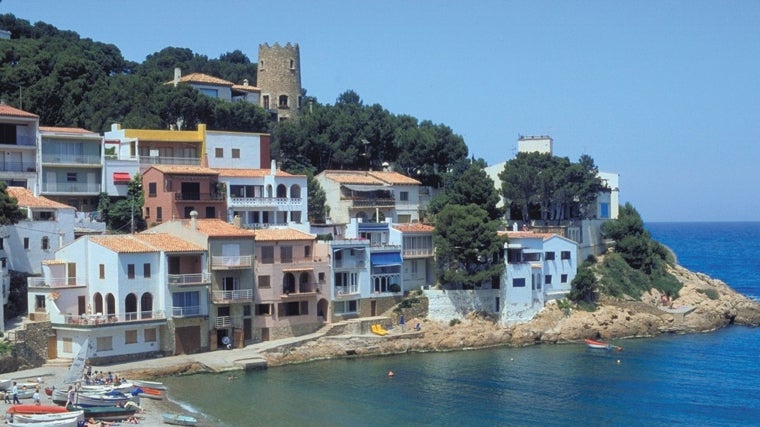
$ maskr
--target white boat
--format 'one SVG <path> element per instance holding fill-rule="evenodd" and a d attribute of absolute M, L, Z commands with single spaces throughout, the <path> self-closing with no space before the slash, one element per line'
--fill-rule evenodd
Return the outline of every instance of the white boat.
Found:
<path fill-rule="evenodd" d="M 58 413 L 25 414 L 14 414 L 12 421 L 21 424 L 25 423 L 29 424 L 33 423 L 38 426 L 44 423 L 65 420 L 84 421 L 84 410 L 77 410 L 79 411 L 74 411 Z"/>
<path fill-rule="evenodd" d="M 69 418 L 71 419 L 66 419 L 36 422 L 36 421 L 27 422 L 25 421 L 9 421 L 6 425 L 13 427 L 77 427 L 80 420 L 73 418 Z"/>
<path fill-rule="evenodd" d="M 123 406 L 128 402 L 133 402 L 139 405 L 139 397 L 126 395 L 124 393 L 116 392 L 110 392 L 107 394 L 93 394 L 82 392 L 76 392 L 74 398 L 74 403 L 80 406 L 86 407 L 91 406 Z"/>
<path fill-rule="evenodd" d="M 136 380 L 130 379 L 129 381 L 133 386 L 138 387 L 142 387 L 154 389 L 159 390 L 167 390 L 167 388 L 162 382 L 142 380 Z"/>
<path fill-rule="evenodd" d="M 177 414 L 169 413 L 163 413 L 162 417 L 165 423 L 169 424 L 187 426 L 193 426 L 197 425 L 198 420 L 194 417 L 186 415 Z"/>
<path fill-rule="evenodd" d="M 12 386 L 12 380 L 10 379 L 0 379 L 0 390 L 9 390 Z"/>

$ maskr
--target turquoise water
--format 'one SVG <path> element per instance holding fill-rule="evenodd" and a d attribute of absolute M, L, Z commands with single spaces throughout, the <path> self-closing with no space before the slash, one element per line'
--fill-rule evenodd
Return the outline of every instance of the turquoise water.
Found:
<path fill-rule="evenodd" d="M 227 426 L 481 426 L 528 425 L 557 426 L 590 425 L 594 426 L 755 425 L 760 419 L 760 369 L 755 351 L 760 345 L 760 329 L 734 326 L 713 333 L 681 336 L 669 335 L 648 339 L 617 341 L 625 350 L 621 352 L 591 350 L 582 345 L 547 345 L 519 349 L 505 348 L 462 352 L 415 354 L 375 358 L 326 361 L 249 373 L 229 382 L 226 375 L 202 375 L 166 378 L 172 399 L 181 402 L 186 408 L 206 414 L 213 422 Z M 682 245 L 688 246 L 688 257 L 679 252 L 680 262 L 727 281 L 739 274 L 752 295 L 760 295 L 760 286 L 745 277 L 754 267 L 731 262 L 731 268 L 721 269 L 726 263 L 700 261 L 704 251 L 694 249 L 692 232 L 719 225 L 687 226 L 680 224 L 647 224 L 654 237 L 676 250 Z M 708 259 L 760 254 L 760 222 L 739 227 L 720 224 L 720 241 L 733 229 L 742 237 L 743 245 L 710 241 L 710 233 L 702 233 L 698 246 L 709 252 L 703 257 Z M 392 379 L 386 375 L 390 369 L 396 374 Z"/>

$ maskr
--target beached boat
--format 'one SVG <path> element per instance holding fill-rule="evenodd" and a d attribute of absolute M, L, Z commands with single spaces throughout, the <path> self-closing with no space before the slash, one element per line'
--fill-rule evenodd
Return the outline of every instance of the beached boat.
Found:
<path fill-rule="evenodd" d="M 139 407 L 129 405 L 125 407 L 115 407 L 117 406 L 109 407 L 100 406 L 88 407 L 83 407 L 79 405 L 70 405 L 66 408 L 70 411 L 82 410 L 86 419 L 92 418 L 109 421 L 122 420 L 127 419 L 138 411 Z"/>
<path fill-rule="evenodd" d="M 75 393 L 74 402 L 76 404 L 84 407 L 93 406 L 102 406 L 106 407 L 111 406 L 123 406 L 128 402 L 132 401 L 139 405 L 139 397 L 129 395 L 116 391 L 112 391 L 103 394 L 80 392 Z"/>
<path fill-rule="evenodd" d="M 75 418 L 67 419 L 45 421 L 39 421 L 41 422 L 33 421 L 30 422 L 26 421 L 9 421 L 6 425 L 13 427 L 77 427 L 80 421 Z"/>
<path fill-rule="evenodd" d="M 166 390 L 167 388 L 162 382 L 142 380 L 138 380 L 130 379 L 129 381 L 134 387 L 149 388 L 157 390 Z"/>
<path fill-rule="evenodd" d="M 9 414 L 41 414 L 62 413 L 66 413 L 69 411 L 62 406 L 52 405 L 21 404 L 20 404 L 21 405 L 13 405 L 9 406 L 6 412 Z"/>
<path fill-rule="evenodd" d="M 12 386 L 12 380 L 10 379 L 0 379 L 0 390 L 9 390 Z"/>
<path fill-rule="evenodd" d="M 71 411 L 55 413 L 31 414 L 12 414 L 12 422 L 20 424 L 29 424 L 34 423 L 36 427 L 46 425 L 50 425 L 47 423 L 52 423 L 65 420 L 72 421 L 73 419 L 75 426 L 77 421 L 84 421 L 84 411 L 80 410 L 78 411 Z M 57 425 L 59 424 L 49 424 L 51 425 Z"/>
<path fill-rule="evenodd" d="M 165 423 L 174 425 L 189 426 L 196 426 L 198 421 L 195 417 L 180 414 L 168 413 L 163 413 L 162 417 Z"/>
<path fill-rule="evenodd" d="M 589 339 L 584 339 L 584 341 L 589 348 L 594 349 L 614 349 L 618 351 L 622 351 L 622 347 L 613 345 L 605 342 Z"/>
<path fill-rule="evenodd" d="M 136 387 L 130 392 L 134 395 L 141 397 L 149 398 L 151 399 L 160 400 L 164 398 L 164 390 L 161 390 L 148 387 Z"/>

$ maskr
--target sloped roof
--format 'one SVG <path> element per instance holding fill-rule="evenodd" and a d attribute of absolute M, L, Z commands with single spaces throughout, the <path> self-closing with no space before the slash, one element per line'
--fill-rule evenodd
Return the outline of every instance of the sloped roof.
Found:
<path fill-rule="evenodd" d="M 99 135 L 98 133 L 85 129 L 81 128 L 61 127 L 39 126 L 39 132 L 62 133 L 78 134 L 89 135 Z"/>
<path fill-rule="evenodd" d="M 36 196 L 29 190 L 23 187 L 7 187 L 7 193 L 18 200 L 18 206 L 22 207 L 37 208 L 62 209 L 75 209 L 74 207 L 58 202 L 54 201 L 43 196 Z"/>
<path fill-rule="evenodd" d="M 232 86 L 232 89 L 238 91 L 255 93 L 256 92 L 261 92 L 261 89 L 255 86 L 245 85 L 237 85 L 237 84 Z"/>
<path fill-rule="evenodd" d="M 165 252 L 186 252 L 205 251 L 205 248 L 194 244 L 174 235 L 167 233 L 156 233 L 144 232 L 133 236 L 138 239 L 156 248 Z"/>
<path fill-rule="evenodd" d="M 191 73 L 180 77 L 179 82 L 182 83 L 195 83 L 202 84 L 223 86 L 232 87 L 234 83 L 226 80 L 205 74 L 201 73 Z M 167 84 L 174 84 L 174 80 L 167 82 Z"/>
<path fill-rule="evenodd" d="M 324 172 L 326 178 L 341 184 L 379 185 L 421 185 L 420 181 L 406 176 L 397 172 L 373 171 L 351 171 L 329 170 Z"/>
<path fill-rule="evenodd" d="M 414 223 L 410 224 L 392 224 L 393 228 L 398 230 L 402 232 L 412 233 L 417 232 L 433 232 L 435 229 L 435 227 L 426 224 L 418 223 Z"/>
<path fill-rule="evenodd" d="M 137 239 L 132 235 L 108 235 L 104 236 L 90 236 L 90 242 L 97 244 L 117 253 L 145 253 L 158 252 L 158 249 L 147 243 L 141 240 Z"/>
<path fill-rule="evenodd" d="M 40 116 L 18 109 L 5 104 L 0 104 L 0 116 L 9 116 L 16 117 L 33 118 L 38 119 Z"/>
<path fill-rule="evenodd" d="M 544 233 L 529 231 L 500 231 L 496 234 L 500 235 L 504 235 L 506 234 L 509 239 L 532 238 L 545 240 L 546 239 L 556 235 L 557 234 L 551 233 Z"/>
<path fill-rule="evenodd" d="M 197 231 L 210 237 L 248 237 L 253 238 L 254 234 L 252 230 L 247 229 L 243 229 L 218 219 L 197 219 Z M 187 228 L 192 228 L 192 220 L 182 220 L 182 224 Z"/>
<path fill-rule="evenodd" d="M 369 174 L 389 184 L 400 185 L 419 185 L 422 183 L 420 181 L 394 171 L 370 171 Z"/>
<path fill-rule="evenodd" d="M 224 168 L 215 168 L 214 170 L 218 171 L 220 176 L 227 177 L 261 177 L 268 176 L 272 170 L 268 168 L 266 169 L 246 169 Z M 293 175 L 277 168 L 275 176 L 285 177 L 304 176 L 306 175 Z"/>
<path fill-rule="evenodd" d="M 259 229 L 255 231 L 256 241 L 283 241 L 306 240 L 314 240 L 316 236 L 308 233 L 302 232 L 298 230 L 290 228 L 271 228 L 267 229 Z"/>

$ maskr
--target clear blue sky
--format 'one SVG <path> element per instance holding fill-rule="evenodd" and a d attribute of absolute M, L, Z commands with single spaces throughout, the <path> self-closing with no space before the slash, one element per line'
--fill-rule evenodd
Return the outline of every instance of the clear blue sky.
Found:
<path fill-rule="evenodd" d="M 592 156 L 601 170 L 620 173 L 621 202 L 632 202 L 646 221 L 760 221 L 760 1 L 736 1 L 464 1 L 390 0 L 376 1 L 261 1 L 139 0 L 121 1 L 69 0 L 1 0 L 0 13 L 9 13 L 32 22 L 42 21 L 91 39 L 119 46 L 125 59 L 142 62 L 146 56 L 169 46 L 182 47 L 213 58 L 238 48 L 256 62 L 259 43 L 292 42 L 300 44 L 303 86 L 322 103 L 332 104 L 344 90 L 355 90 L 367 105 L 378 103 L 394 114 L 405 114 L 447 125 L 464 138 L 472 154 L 494 164 L 514 157 L 518 135 L 551 135 L 555 142 L 555 154 L 576 161 L 582 153 Z"/>

